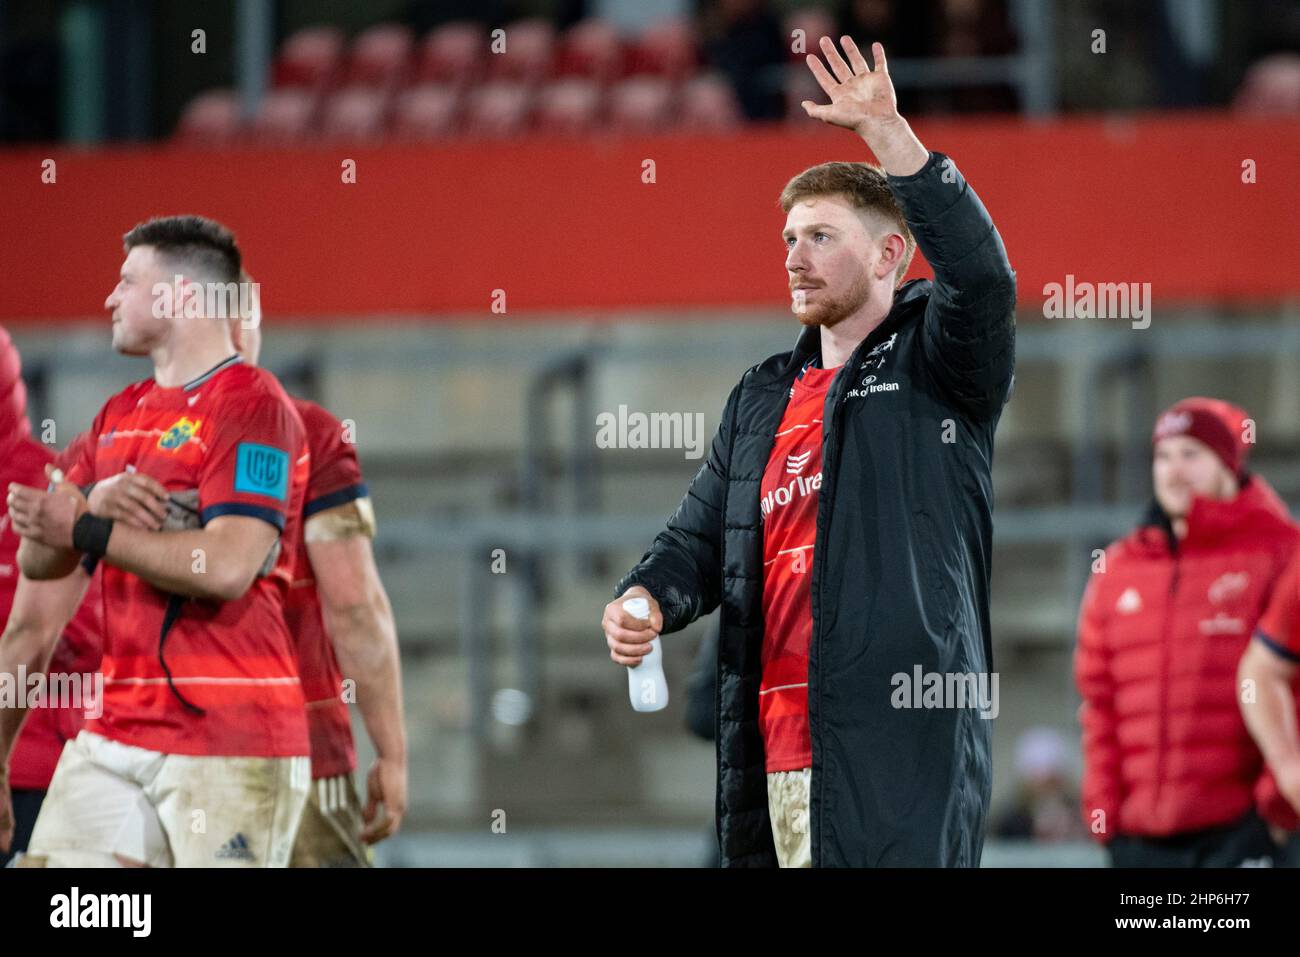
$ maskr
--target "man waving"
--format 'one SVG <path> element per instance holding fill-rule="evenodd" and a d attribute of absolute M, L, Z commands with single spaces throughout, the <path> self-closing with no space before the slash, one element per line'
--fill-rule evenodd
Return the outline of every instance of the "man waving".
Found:
<path fill-rule="evenodd" d="M 985 207 L 947 156 L 927 151 L 900 116 L 881 45 L 873 44 L 874 70 L 849 37 L 841 38 L 847 63 L 828 37 L 808 63 L 831 103 L 802 105 L 811 117 L 858 133 L 882 166 L 836 161 L 805 170 L 788 183 L 780 196 L 792 308 L 803 327 L 793 350 L 750 367 L 729 395 L 711 451 L 679 506 L 640 563 L 620 581 L 601 621 L 613 661 L 634 667 L 657 634 L 675 632 L 721 605 L 717 708 L 717 827 L 723 866 L 978 866 L 991 787 L 990 612 L 992 438 L 1013 378 L 1015 275 Z M 917 245 L 934 270 L 936 279 L 901 282 Z M 633 595 L 649 599 L 651 618 L 643 623 L 621 608 Z"/>

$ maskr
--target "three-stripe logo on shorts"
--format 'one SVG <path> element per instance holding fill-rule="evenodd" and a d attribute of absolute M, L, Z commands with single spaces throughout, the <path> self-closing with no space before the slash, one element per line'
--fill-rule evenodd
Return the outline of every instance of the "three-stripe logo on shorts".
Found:
<path fill-rule="evenodd" d="M 323 811 L 333 813 L 345 809 L 348 805 L 348 797 L 344 776 L 317 779 L 317 801 Z"/>
<path fill-rule="evenodd" d="M 289 759 L 289 785 L 291 790 L 306 791 L 310 787 L 311 777 L 311 771 L 310 758 L 306 756 L 297 756 Z"/>

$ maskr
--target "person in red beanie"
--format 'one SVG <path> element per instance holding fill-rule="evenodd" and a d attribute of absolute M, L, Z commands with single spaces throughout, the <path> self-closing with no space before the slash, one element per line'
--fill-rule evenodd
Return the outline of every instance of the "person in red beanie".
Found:
<path fill-rule="evenodd" d="M 97 670 L 102 652 L 98 594 L 82 602 L 82 594 L 98 591 L 98 579 L 82 569 L 60 581 L 36 582 L 20 576 L 17 565 L 18 536 L 12 528 L 5 506 L 0 502 L 0 617 L 6 622 L 0 645 L 7 675 L 16 685 L 15 701 L 0 697 L 0 725 L 21 724 L 22 729 L 9 755 L 0 751 L 0 867 L 25 848 L 64 744 L 76 736 L 84 720 L 86 702 L 43 701 L 40 707 L 25 708 L 28 682 L 18 682 L 16 665 L 25 665 L 28 675 L 35 675 L 49 657 L 49 676 L 86 675 Z M 34 484 L 45 482 L 45 464 L 54 460 L 57 466 L 69 458 L 67 453 L 57 459 L 52 451 L 32 438 L 18 353 L 6 331 L 0 327 L 0 486 L 12 481 Z M 81 680 L 63 687 L 86 690 Z M 69 622 L 68 608 L 78 608 Z"/>
<path fill-rule="evenodd" d="M 1138 527 L 1099 556 L 1082 602 L 1074 667 L 1080 693 L 1084 759 L 1081 814 L 1095 839 L 1107 846 L 1114 867 L 1192 867 L 1271 866 L 1276 848 L 1255 799 L 1264 764 L 1238 708 L 1236 678 L 1239 661 L 1300 536 L 1283 503 L 1263 479 L 1246 471 L 1246 457 L 1254 441 L 1254 424 L 1240 408 L 1219 400 L 1198 397 L 1182 400 L 1159 416 L 1153 434 L 1153 504 Z"/>

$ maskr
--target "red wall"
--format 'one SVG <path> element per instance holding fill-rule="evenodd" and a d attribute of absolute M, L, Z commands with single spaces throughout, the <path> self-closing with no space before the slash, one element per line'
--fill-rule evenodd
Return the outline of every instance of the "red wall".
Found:
<path fill-rule="evenodd" d="M 394 313 L 478 313 L 488 320 L 492 289 L 503 288 L 511 315 L 546 310 L 661 306 L 776 305 L 787 301 L 777 195 L 789 176 L 822 160 L 870 158 L 851 133 L 809 125 L 796 132 L 771 128 L 725 138 L 683 137 L 611 140 L 543 140 L 374 149 L 328 147 L 219 153 L 160 148 L 84 152 L 56 147 L 0 153 L 0 250 L 6 275 L 0 319 L 99 316 L 121 261 L 120 235 L 138 220 L 161 214 L 196 211 L 234 227 L 268 309 L 277 316 Z M 920 121 L 913 125 L 927 146 L 950 154 L 983 198 L 998 224 L 1019 277 L 1021 304 L 1041 303 L 1044 283 L 1063 281 L 1066 273 L 1095 282 L 1151 282 L 1155 306 L 1188 301 L 1276 301 L 1300 292 L 1300 123 L 1202 116 L 1081 119 L 1041 124 L 1007 120 Z M 340 162 L 347 156 L 357 161 L 357 184 L 342 184 Z M 57 160 L 57 184 L 41 183 L 41 159 Z M 657 183 L 641 183 L 641 161 L 656 160 Z M 1257 162 L 1257 184 L 1241 183 L 1244 159 Z"/>

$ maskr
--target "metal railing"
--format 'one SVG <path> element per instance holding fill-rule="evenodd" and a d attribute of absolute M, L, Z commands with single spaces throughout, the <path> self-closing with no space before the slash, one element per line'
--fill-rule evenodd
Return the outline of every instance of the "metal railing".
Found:
<path fill-rule="evenodd" d="M 591 440 L 596 399 L 595 372 L 600 363 L 674 364 L 684 360 L 678 344 L 621 344 L 601 329 L 582 345 L 533 356 L 522 417 L 528 423 L 518 461 L 518 507 L 465 517 L 411 515 L 384 525 L 379 544 L 391 560 L 411 561 L 436 553 L 460 556 L 458 638 L 467 663 L 472 733 L 481 740 L 491 721 L 493 608 L 504 598 L 512 603 L 506 642 L 526 701 L 537 702 L 541 693 L 541 645 L 536 622 L 549 604 L 568 598 L 545 587 L 546 569 L 555 559 L 574 560 L 582 578 L 612 580 L 623 569 L 604 569 L 599 557 L 618 549 L 644 548 L 662 528 L 666 512 L 601 514 L 602 485 L 612 474 L 599 460 Z M 1300 321 L 1219 323 L 1168 321 L 1158 315 L 1150 328 L 1138 332 L 1083 320 L 1066 325 L 1020 324 L 1017 349 L 1021 372 L 1038 362 L 1074 366 L 1078 387 L 1062 383 L 1062 402 L 1078 407 L 1078 435 L 1070 439 L 1071 500 L 1048 507 L 999 508 L 994 517 L 995 546 L 1057 545 L 1067 556 L 1060 589 L 1062 629 L 1068 629 L 1086 578 L 1091 549 L 1128 531 L 1140 510 L 1149 481 L 1149 431 L 1157 399 L 1152 367 L 1157 360 L 1250 358 L 1269 364 L 1300 359 Z M 273 370 L 304 391 L 315 392 L 324 364 L 385 368 L 395 358 L 407 367 L 446 365 L 450 360 L 446 349 L 402 347 L 398 356 L 379 339 L 371 346 L 334 354 L 317 346 L 294 353 L 276 349 Z M 1087 399 L 1100 387 L 1125 390 L 1126 402 L 1119 442 L 1121 502 L 1102 502 L 1107 423 Z M 100 363 L 92 355 L 49 348 L 24 357 L 34 413 L 46 405 L 54 374 Z M 690 359 L 730 369 L 739 365 L 731 333 L 701 329 L 688 350 Z M 756 329 L 745 346 L 758 352 L 779 341 L 788 349 L 794 336 L 785 328 Z M 550 407 L 566 390 L 573 395 L 571 420 L 557 425 Z M 504 547 L 517 574 L 492 575 L 491 551 Z M 571 448 L 560 449 L 564 435 L 571 437 Z"/>

